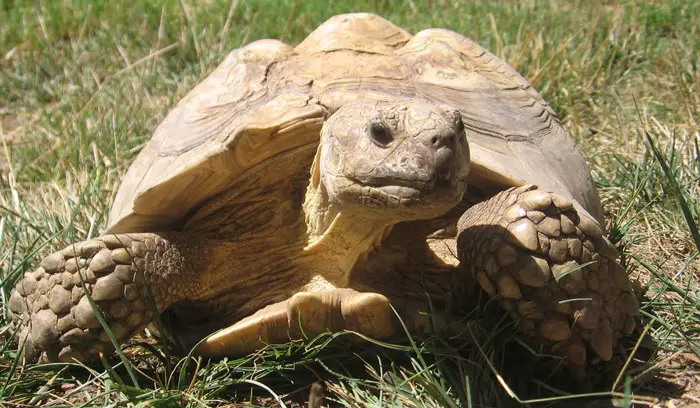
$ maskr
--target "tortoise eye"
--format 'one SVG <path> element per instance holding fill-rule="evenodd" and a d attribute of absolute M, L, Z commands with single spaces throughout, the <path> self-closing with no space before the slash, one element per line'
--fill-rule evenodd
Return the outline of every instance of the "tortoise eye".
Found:
<path fill-rule="evenodd" d="M 390 131 L 386 125 L 380 122 L 375 122 L 370 125 L 369 133 L 372 139 L 375 143 L 383 147 L 389 145 L 393 140 L 393 136 Z"/>

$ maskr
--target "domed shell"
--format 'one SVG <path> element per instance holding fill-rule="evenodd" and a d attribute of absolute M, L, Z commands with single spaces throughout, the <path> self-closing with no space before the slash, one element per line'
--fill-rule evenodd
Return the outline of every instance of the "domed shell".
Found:
<path fill-rule="evenodd" d="M 125 175 L 110 214 L 109 232 L 164 231 L 180 226 L 191 211 L 230 186 L 248 170 L 281 153 L 317 144 L 324 119 L 344 104 L 359 99 L 391 100 L 397 98 L 413 98 L 452 105 L 461 112 L 471 150 L 472 170 L 469 182 L 503 186 L 530 183 L 577 200 L 597 219 L 602 220 L 600 202 L 588 168 L 579 150 L 564 130 L 551 108 L 523 77 L 507 64 L 469 39 L 449 30 L 429 28 L 413 36 L 383 18 L 370 14 L 347 14 L 329 19 L 294 48 L 275 40 L 260 40 L 232 52 L 210 75 L 179 102 L 157 129 Z"/>

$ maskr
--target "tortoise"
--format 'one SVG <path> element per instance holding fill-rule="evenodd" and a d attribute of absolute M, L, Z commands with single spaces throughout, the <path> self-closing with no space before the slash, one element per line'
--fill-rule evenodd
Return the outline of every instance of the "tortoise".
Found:
<path fill-rule="evenodd" d="M 550 106 L 515 69 L 468 38 L 446 29 L 427 29 L 414 35 L 373 14 L 347 14 L 330 18 L 294 48 L 276 40 L 260 40 L 233 51 L 167 115 L 124 176 L 102 236 L 70 246 L 43 259 L 38 269 L 24 274 L 8 303 L 29 359 L 88 362 L 115 347 L 94 309 L 98 309 L 117 341 L 124 341 L 154 321 L 157 314 L 170 313 L 179 323 L 171 330 L 198 344 L 197 352 L 205 356 L 241 355 L 271 344 L 328 331 L 349 330 L 380 339 L 402 332 L 399 317 L 411 331 L 425 330 L 429 314 L 474 297 L 478 286 L 514 316 L 518 328 L 577 366 L 610 359 L 621 336 L 634 330 L 638 304 L 616 249 L 603 235 L 603 209 L 586 161 Z"/>

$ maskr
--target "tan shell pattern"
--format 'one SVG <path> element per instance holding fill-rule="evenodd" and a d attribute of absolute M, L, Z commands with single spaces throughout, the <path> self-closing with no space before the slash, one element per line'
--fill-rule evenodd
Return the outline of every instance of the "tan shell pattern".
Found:
<path fill-rule="evenodd" d="M 130 232 L 168 230 L 181 223 L 191 210 L 231 185 L 247 170 L 280 153 L 318 143 L 320 129 L 325 118 L 343 104 L 360 98 L 382 100 L 407 97 L 448 104 L 460 109 L 466 128 L 473 160 L 471 182 L 510 185 L 532 183 L 578 201 L 598 220 L 602 222 L 602 210 L 586 164 L 579 150 L 565 132 L 551 108 L 524 78 L 503 61 L 464 36 L 445 29 L 427 29 L 413 36 L 386 20 L 372 14 L 351 14 L 332 17 L 294 48 L 275 40 L 257 41 L 230 53 L 220 65 L 182 100 L 157 129 L 124 178 L 110 215 L 109 232 Z"/>

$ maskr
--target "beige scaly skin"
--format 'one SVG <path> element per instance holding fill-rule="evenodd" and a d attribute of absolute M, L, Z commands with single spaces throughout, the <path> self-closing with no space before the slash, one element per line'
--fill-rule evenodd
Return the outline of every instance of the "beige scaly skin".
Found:
<path fill-rule="evenodd" d="M 201 293 L 203 289 L 197 265 L 211 261 L 213 255 L 212 246 L 204 240 L 192 239 L 184 234 L 131 234 L 110 235 L 78 243 L 44 259 L 38 269 L 26 275 L 18 284 L 10 299 L 10 310 L 24 323 L 19 334 L 20 339 L 26 339 L 25 350 L 27 355 L 34 356 L 42 351 L 48 360 L 70 361 L 74 358 L 85 361 L 112 347 L 84 291 L 84 286 L 110 322 L 110 327 L 117 340 L 124 340 L 153 319 L 154 313 L 143 284 L 150 288 L 158 310 L 175 301 Z"/>
<path fill-rule="evenodd" d="M 479 283 L 482 289 L 492 296 L 498 296 L 503 306 L 515 316 L 524 332 L 550 343 L 554 352 L 564 356 L 575 366 L 584 366 L 589 359 L 586 344 L 599 359 L 607 361 L 613 356 L 613 347 L 623 333 L 631 333 L 635 326 L 635 318 L 638 314 L 638 305 L 625 271 L 617 262 L 618 252 L 602 234 L 600 227 L 584 210 L 577 210 L 573 202 L 556 194 L 538 190 L 536 186 L 529 185 L 504 191 L 470 208 L 458 221 L 459 236 L 458 245 L 460 258 Z"/>

